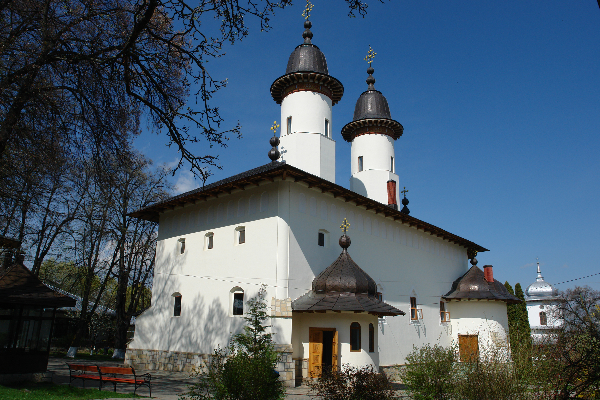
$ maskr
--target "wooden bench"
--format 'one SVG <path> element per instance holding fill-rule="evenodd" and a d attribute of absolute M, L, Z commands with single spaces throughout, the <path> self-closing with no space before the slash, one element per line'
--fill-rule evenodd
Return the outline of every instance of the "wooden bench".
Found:
<path fill-rule="evenodd" d="M 69 370 L 70 376 L 70 380 L 69 384 L 71 385 L 72 382 L 77 379 L 83 379 L 83 386 L 85 389 L 85 381 L 90 380 L 99 381 L 99 390 L 101 390 L 101 376 L 96 365 L 74 364 L 67 363 Z"/>
<path fill-rule="evenodd" d="M 151 375 L 147 373 L 137 376 L 133 367 L 118 367 L 98 366 L 98 370 L 101 377 L 101 387 L 103 382 L 109 382 L 113 384 L 115 393 L 117 383 L 134 384 L 134 395 L 138 387 L 147 386 L 150 392 L 149 396 L 151 397 Z"/>
<path fill-rule="evenodd" d="M 151 395 L 151 375 L 148 373 L 141 375 L 137 375 L 133 367 L 114 367 L 93 365 L 77 364 L 68 364 L 70 375 L 70 380 L 69 384 L 76 379 L 82 379 L 84 388 L 86 380 L 93 380 L 99 382 L 99 390 L 101 390 L 104 382 L 113 383 L 115 393 L 117 383 L 134 384 L 134 395 L 139 387 L 144 386 L 148 386 Z"/>

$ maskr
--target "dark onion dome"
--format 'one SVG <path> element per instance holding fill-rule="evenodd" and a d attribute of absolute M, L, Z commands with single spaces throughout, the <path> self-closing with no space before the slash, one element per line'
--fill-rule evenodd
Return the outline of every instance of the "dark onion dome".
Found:
<path fill-rule="evenodd" d="M 366 81 L 368 85 L 368 90 L 362 93 L 359 97 L 356 104 L 353 119 L 353 121 L 345 125 L 341 131 L 343 138 L 350 143 L 354 138 L 363 134 L 372 133 L 386 134 L 396 140 L 403 134 L 403 125 L 392 119 L 387 100 L 383 94 L 374 88 L 375 78 L 373 77 L 374 69 L 370 66 L 367 71 L 369 75 Z"/>
<path fill-rule="evenodd" d="M 335 78 L 331 77 L 328 73 L 328 69 L 325 56 L 318 47 L 310 43 L 313 35 L 309 28 L 313 25 L 308 20 L 304 24 L 305 30 L 303 34 L 304 43 L 296 47 L 289 58 L 286 70 L 286 74 L 276 79 L 272 85 L 270 90 L 273 98 L 279 105 L 287 95 L 299 91 L 310 91 L 322 93 L 329 97 L 334 105 L 340 101 L 344 91 L 343 85 Z"/>
<path fill-rule="evenodd" d="M 485 278 L 484 272 L 474 264 L 465 274 L 453 282 L 451 290 L 445 295 L 441 297 L 447 300 L 457 299 L 458 300 L 466 299 L 487 300 L 495 300 L 502 301 L 511 304 L 523 302 L 520 299 L 510 294 L 503 284 L 496 279 L 492 282 L 488 282 Z"/>
<path fill-rule="evenodd" d="M 311 291 L 295 300 L 292 304 L 293 312 L 322 311 L 342 311 L 365 312 L 381 316 L 387 315 L 392 316 L 405 314 L 404 312 L 384 302 L 377 297 L 377 286 L 375 281 L 353 261 L 346 249 L 350 244 L 350 238 L 344 234 L 339 241 L 343 250 L 339 257 L 313 280 Z"/>

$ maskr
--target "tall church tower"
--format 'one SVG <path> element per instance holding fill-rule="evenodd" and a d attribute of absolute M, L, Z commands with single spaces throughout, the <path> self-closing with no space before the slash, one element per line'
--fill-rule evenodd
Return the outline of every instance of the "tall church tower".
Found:
<path fill-rule="evenodd" d="M 394 143 L 403 133 L 403 126 L 391 118 L 388 102 L 381 92 L 377 91 L 374 86 L 375 80 L 373 76 L 374 70 L 370 65 L 374 54 L 371 49 L 367 58 L 369 62 L 367 83 L 369 88 L 362 93 L 357 101 L 352 122 L 345 125 L 341 132 L 344 139 L 351 143 L 351 167 L 350 190 L 369 198 L 388 205 L 397 209 L 397 200 L 399 196 L 399 188 L 395 165 L 396 159 L 394 149 Z"/>
<path fill-rule="evenodd" d="M 308 18 L 304 24 L 305 29 L 303 33 L 304 43 L 296 47 L 289 58 L 285 75 L 276 79 L 270 89 L 272 97 L 281 107 L 281 132 L 279 149 L 283 159 L 289 164 L 334 183 L 335 183 L 335 142 L 332 138 L 332 106 L 340 101 L 344 90 L 340 82 L 328 74 L 326 58 L 319 48 L 311 43 L 313 35 L 310 29 L 312 25 Z"/>

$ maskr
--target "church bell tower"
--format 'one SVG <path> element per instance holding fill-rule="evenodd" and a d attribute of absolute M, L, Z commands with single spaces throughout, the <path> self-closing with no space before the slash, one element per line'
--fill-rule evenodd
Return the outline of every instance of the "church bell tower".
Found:
<path fill-rule="evenodd" d="M 339 102 L 343 94 L 344 89 L 341 82 L 329 75 L 325 56 L 311 41 L 313 34 L 310 30 L 312 25 L 308 18 L 310 10 L 308 7 L 304 14 L 306 20 L 304 24 L 305 30 L 303 34 L 304 42 L 295 48 L 289 58 L 285 75 L 276 79 L 269 90 L 276 103 L 281 105 L 281 132 L 279 149 L 286 163 L 327 180 L 335 184 L 335 142 L 332 137 L 332 106 Z"/>
<path fill-rule="evenodd" d="M 351 167 L 350 190 L 369 198 L 398 209 L 397 200 L 399 196 L 398 177 L 395 166 L 396 160 L 394 146 L 395 142 L 403 133 L 403 126 L 391 118 L 388 102 L 381 92 L 375 90 L 374 70 L 370 65 L 375 53 L 370 49 L 366 59 L 369 63 L 367 83 L 369 88 L 359 96 L 355 108 L 353 121 L 343 127 L 341 133 L 344 139 L 351 143 Z"/>

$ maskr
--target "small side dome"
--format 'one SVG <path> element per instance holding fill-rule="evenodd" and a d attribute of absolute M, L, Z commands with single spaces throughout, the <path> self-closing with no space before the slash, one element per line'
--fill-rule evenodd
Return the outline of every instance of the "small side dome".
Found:
<path fill-rule="evenodd" d="M 541 273 L 540 267 L 538 262 L 537 278 L 536 281 L 527 287 L 525 294 L 530 298 L 538 299 L 541 298 L 550 298 L 558 296 L 558 289 L 551 284 L 545 281 Z"/>
<path fill-rule="evenodd" d="M 354 112 L 353 121 L 370 118 L 375 118 L 392 119 L 387 100 L 382 93 L 376 90 L 369 90 L 362 93 L 357 101 Z"/>
<path fill-rule="evenodd" d="M 289 58 L 286 70 L 286 74 L 297 72 L 314 72 L 328 75 L 328 69 L 325 56 L 318 47 L 312 44 L 301 44 L 294 49 Z"/>

